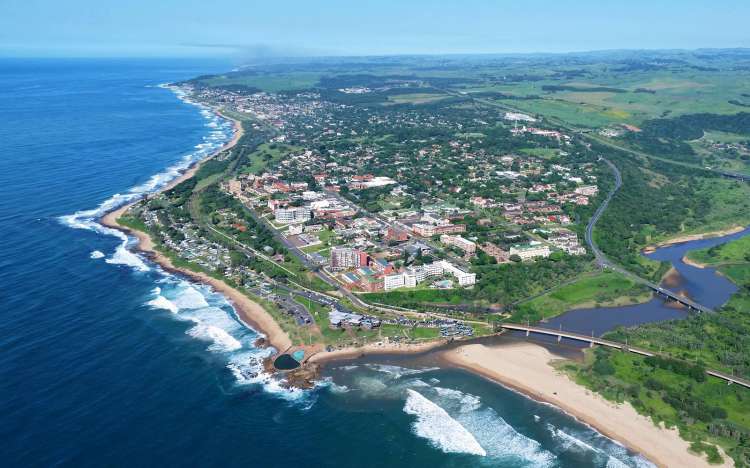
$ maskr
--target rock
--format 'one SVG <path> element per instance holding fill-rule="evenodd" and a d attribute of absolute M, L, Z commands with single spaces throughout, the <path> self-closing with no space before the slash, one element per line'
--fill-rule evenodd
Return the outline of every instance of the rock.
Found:
<path fill-rule="evenodd" d="M 297 368 L 286 373 L 286 381 L 284 386 L 290 388 L 308 389 L 313 387 L 320 374 L 320 366 L 315 363 L 307 363 Z"/>

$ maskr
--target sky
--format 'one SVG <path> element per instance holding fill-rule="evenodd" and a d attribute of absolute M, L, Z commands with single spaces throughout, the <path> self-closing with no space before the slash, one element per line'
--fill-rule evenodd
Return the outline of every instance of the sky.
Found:
<path fill-rule="evenodd" d="M 680 49 L 736 47 L 750 47 L 750 0 L 633 0 L 616 2 L 608 0 L 452 0 L 347 0 L 291 0 L 0 0 L 0 56 L 166 57 L 173 56 L 207 56 L 241 59 L 268 56 L 432 54 L 565 52 L 616 49 Z"/>

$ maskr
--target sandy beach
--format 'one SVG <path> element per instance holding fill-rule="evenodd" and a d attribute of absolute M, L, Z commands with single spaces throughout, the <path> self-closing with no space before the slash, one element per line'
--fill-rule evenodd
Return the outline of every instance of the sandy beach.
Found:
<path fill-rule="evenodd" d="M 677 468 L 719 466 L 709 464 L 705 458 L 689 452 L 689 443 L 681 439 L 676 429 L 659 428 L 649 419 L 637 413 L 630 404 L 615 404 L 577 384 L 556 370 L 551 363 L 559 358 L 543 347 L 530 343 L 521 342 L 493 347 L 477 344 L 468 344 L 442 353 L 441 358 L 453 365 L 478 374 L 528 395 L 537 400 L 553 404 L 595 428 L 607 436 L 642 454 L 659 466 Z M 733 466 L 731 458 L 725 457 L 725 466 Z"/>
<path fill-rule="evenodd" d="M 123 215 L 135 202 L 123 206 L 103 216 L 100 221 L 103 225 L 120 230 L 134 236 L 138 239 L 137 249 L 168 271 L 177 272 L 194 280 L 208 285 L 225 295 L 235 308 L 240 319 L 247 325 L 264 334 L 271 345 L 281 352 L 292 346 L 291 340 L 269 313 L 259 304 L 253 301 L 244 294 L 221 281 L 202 273 L 176 267 L 172 263 L 169 258 L 157 251 L 152 240 L 147 234 L 118 224 L 117 219 Z M 222 116 L 234 122 L 234 134 L 232 139 L 211 155 L 191 167 L 164 187 L 162 191 L 168 190 L 185 180 L 192 177 L 204 162 L 237 144 L 244 132 L 240 121 Z"/>

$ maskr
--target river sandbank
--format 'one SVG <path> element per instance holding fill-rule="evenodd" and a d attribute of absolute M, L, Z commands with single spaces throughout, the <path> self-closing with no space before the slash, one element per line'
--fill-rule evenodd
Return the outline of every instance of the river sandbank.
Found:
<path fill-rule="evenodd" d="M 658 248 L 676 244 L 717 237 L 720 237 L 733 234 L 740 232 L 746 228 L 743 226 L 736 226 L 725 230 L 713 231 L 704 233 L 684 235 L 679 236 L 664 240 L 652 245 L 647 246 L 643 250 L 644 253 L 652 253 Z"/>
<path fill-rule="evenodd" d="M 448 364 L 467 370 L 514 389 L 537 400 L 552 404 L 595 428 L 604 435 L 620 442 L 662 467 L 686 467 L 733 466 L 732 460 L 726 456 L 724 465 L 710 465 L 706 459 L 689 451 L 689 443 L 681 438 L 677 430 L 657 427 L 651 420 L 639 414 L 629 403 L 615 404 L 579 385 L 553 367 L 552 363 L 560 358 L 541 346 L 524 342 L 520 342 L 493 347 L 477 344 L 468 344 L 443 352 L 440 357 Z"/>

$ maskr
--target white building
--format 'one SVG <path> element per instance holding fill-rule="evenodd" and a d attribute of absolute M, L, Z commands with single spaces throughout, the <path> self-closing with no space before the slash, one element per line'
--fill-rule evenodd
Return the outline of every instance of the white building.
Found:
<path fill-rule="evenodd" d="M 443 273 L 448 273 L 455 277 L 458 281 L 460 286 L 469 286 L 475 284 L 476 278 L 476 274 L 467 272 L 464 271 L 444 259 L 439 262 L 443 269 Z"/>
<path fill-rule="evenodd" d="M 537 243 L 521 244 L 512 245 L 509 252 L 510 256 L 517 255 L 524 261 L 530 260 L 539 257 L 549 257 L 550 253 L 549 247 L 546 245 L 536 242 Z"/>
<path fill-rule="evenodd" d="M 390 290 L 400 288 L 405 286 L 405 275 L 402 273 L 394 273 L 396 274 L 385 275 L 383 279 L 384 279 L 384 290 Z"/>
<path fill-rule="evenodd" d="M 515 121 L 536 122 L 537 119 L 526 114 L 520 113 L 510 112 L 506 112 L 504 116 L 504 120 Z"/>
<path fill-rule="evenodd" d="M 274 214 L 276 222 L 285 224 L 294 223 L 302 223 L 311 220 L 311 210 L 307 207 L 294 207 L 292 208 L 280 208 L 275 210 Z"/>
<path fill-rule="evenodd" d="M 589 186 L 585 186 L 577 187 L 574 191 L 575 193 L 584 196 L 595 196 L 598 192 L 598 187 L 595 185 L 587 185 Z"/>

